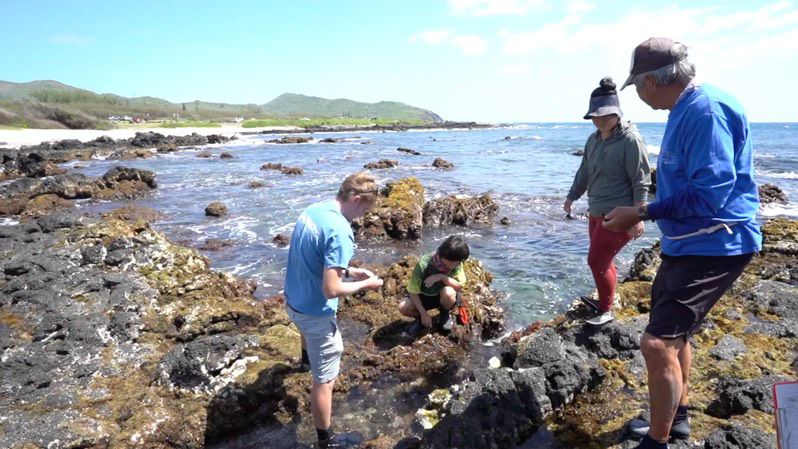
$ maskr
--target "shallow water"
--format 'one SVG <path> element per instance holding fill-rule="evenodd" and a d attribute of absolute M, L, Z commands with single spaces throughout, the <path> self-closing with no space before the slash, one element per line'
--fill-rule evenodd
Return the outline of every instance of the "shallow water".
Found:
<path fill-rule="evenodd" d="M 224 145 L 211 145 L 215 159 L 196 158 L 197 151 L 184 151 L 139 161 L 93 161 L 79 171 L 97 177 L 112 166 L 123 165 L 156 171 L 159 187 L 153 196 L 139 202 L 167 214 L 165 218 L 154 225 L 175 241 L 196 242 L 211 238 L 233 239 L 235 246 L 207 254 L 216 268 L 258 281 L 258 296 L 264 297 L 281 291 L 288 249 L 275 247 L 270 241 L 276 233 L 290 234 L 295 218 L 311 202 L 333 197 L 342 179 L 368 162 L 386 158 L 399 160 L 398 168 L 372 171 L 381 182 L 416 175 L 427 189 L 427 199 L 453 193 L 473 195 L 490 191 L 500 207 L 499 216 L 509 217 L 512 225 L 426 230 L 419 242 L 396 242 L 386 245 L 359 245 L 356 257 L 367 262 L 389 263 L 406 254 L 433 250 L 450 232 L 465 235 L 473 255 L 483 261 L 495 276 L 495 287 L 508 293 L 504 304 L 511 328 L 539 319 L 547 319 L 563 311 L 574 297 L 592 291 L 592 279 L 585 263 L 587 248 L 587 222 L 583 216 L 576 220 L 565 220 L 561 206 L 581 158 L 570 154 L 581 147 L 593 128 L 587 123 L 533 124 L 494 129 L 314 134 L 315 139 L 325 137 L 346 138 L 345 142 L 289 145 L 266 144 L 280 135 L 256 135 Z M 754 124 L 758 182 L 774 182 L 798 201 L 798 127 L 794 124 Z M 650 224 L 644 237 L 629 244 L 616 258 L 622 274 L 638 249 L 649 246 L 660 236 L 656 227 Z M 654 165 L 664 124 L 641 124 L 640 129 L 649 146 Z M 259 167 L 268 161 L 304 168 L 304 176 L 287 176 L 275 171 L 260 171 Z M 223 201 L 228 207 L 231 216 L 222 219 L 206 217 L 203 208 L 212 201 Z M 429 165 L 436 156 L 456 164 L 455 171 L 436 171 Z M 798 215 L 794 205 L 765 208 L 763 215 L 785 214 Z M 424 153 L 419 157 L 396 151 L 401 145 Z M 254 179 L 267 183 L 265 188 L 250 189 L 247 184 Z M 576 203 L 577 216 L 586 210 L 585 198 Z M 224 160 L 217 158 L 222 151 L 234 153 L 235 159 Z M 85 204 L 89 210 L 114 206 Z"/>

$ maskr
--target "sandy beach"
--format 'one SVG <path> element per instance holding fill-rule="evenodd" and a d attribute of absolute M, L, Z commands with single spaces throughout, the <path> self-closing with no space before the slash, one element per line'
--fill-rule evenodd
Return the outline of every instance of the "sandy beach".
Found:
<path fill-rule="evenodd" d="M 76 139 L 84 142 L 92 140 L 102 136 L 108 136 L 116 140 L 132 138 L 138 132 L 147 132 L 151 131 L 165 135 L 183 136 L 195 133 L 202 135 L 220 134 L 230 138 L 243 133 L 255 133 L 266 130 L 292 130 L 297 128 L 291 127 L 244 128 L 239 126 L 223 125 L 224 126 L 211 128 L 207 127 L 167 128 L 138 128 L 103 130 L 44 129 L 0 130 L 0 147 L 13 148 L 18 148 L 22 146 L 35 145 L 44 142 L 52 142 L 67 139 Z"/>

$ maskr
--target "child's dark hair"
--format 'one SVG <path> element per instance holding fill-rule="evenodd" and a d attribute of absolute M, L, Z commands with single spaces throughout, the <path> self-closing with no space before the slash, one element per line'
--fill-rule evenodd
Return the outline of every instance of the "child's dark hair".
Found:
<path fill-rule="evenodd" d="M 437 253 L 439 257 L 447 260 L 458 261 L 462 262 L 469 258 L 470 252 L 469 247 L 461 237 L 455 235 L 451 235 L 437 248 Z"/>

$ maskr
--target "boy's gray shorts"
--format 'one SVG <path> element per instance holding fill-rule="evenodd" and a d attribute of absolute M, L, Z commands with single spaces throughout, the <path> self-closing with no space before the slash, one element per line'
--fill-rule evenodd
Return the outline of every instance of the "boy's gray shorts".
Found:
<path fill-rule="evenodd" d="M 336 315 L 322 316 L 309 315 L 298 312 L 287 306 L 286 312 L 305 338 L 308 355 L 310 362 L 312 375 L 315 383 L 322 384 L 327 383 L 335 379 L 339 375 L 341 357 L 343 353 L 343 341 L 337 325 Z"/>

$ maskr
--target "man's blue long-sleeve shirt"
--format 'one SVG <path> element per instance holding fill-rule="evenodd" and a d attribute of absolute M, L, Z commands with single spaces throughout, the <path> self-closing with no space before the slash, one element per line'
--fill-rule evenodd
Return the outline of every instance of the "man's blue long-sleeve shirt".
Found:
<path fill-rule="evenodd" d="M 759 207 L 758 192 L 753 177 L 753 155 L 749 124 L 741 106 L 733 97 L 711 86 L 704 85 L 685 92 L 670 112 L 663 139 L 657 165 L 657 201 L 648 205 L 648 215 L 655 220 L 663 233 L 662 252 L 669 255 L 708 255 L 727 256 L 761 251 L 762 236 L 755 216 Z M 688 234 L 726 222 L 732 234 L 723 229 L 682 239 L 669 238 Z"/>

